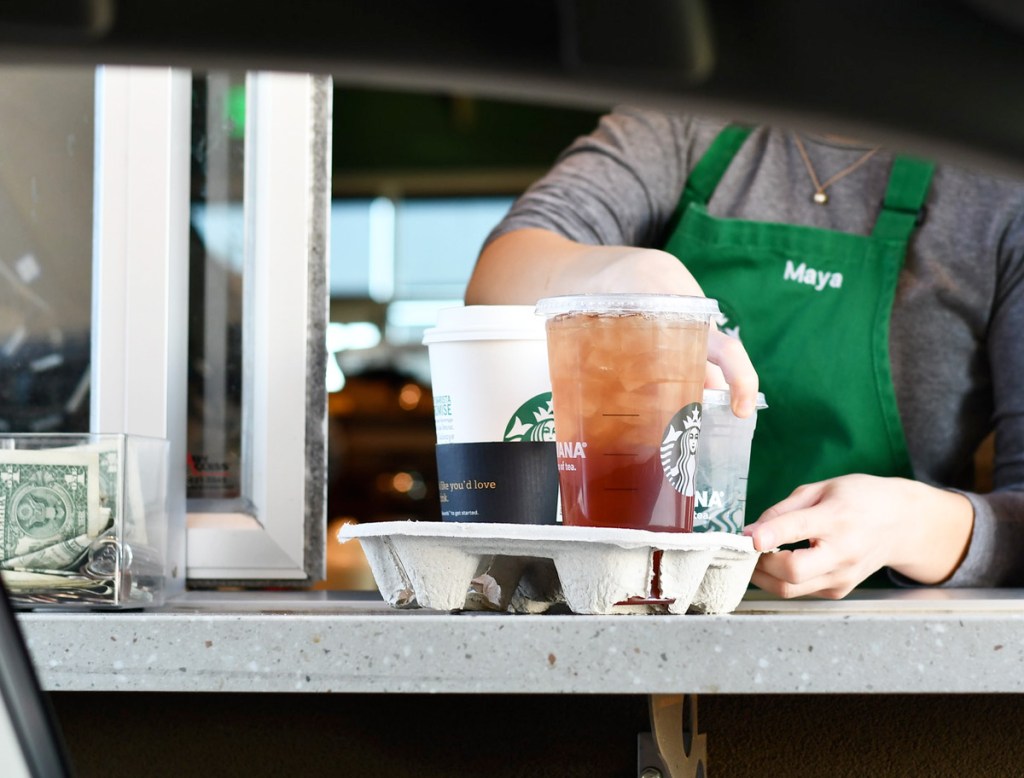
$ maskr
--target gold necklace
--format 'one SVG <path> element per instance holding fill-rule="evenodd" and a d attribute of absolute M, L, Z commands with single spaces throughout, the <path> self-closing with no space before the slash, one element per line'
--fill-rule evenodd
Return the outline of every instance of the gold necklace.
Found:
<path fill-rule="evenodd" d="M 881 147 L 876 147 L 868 151 L 852 164 L 838 172 L 823 183 L 819 182 L 818 178 L 802 141 L 798 134 L 794 132 L 794 139 L 808 173 L 815 187 L 812 197 L 813 202 L 820 205 L 826 205 L 829 200 L 825 190 L 841 179 L 852 173 L 868 161 L 879 151 Z"/>

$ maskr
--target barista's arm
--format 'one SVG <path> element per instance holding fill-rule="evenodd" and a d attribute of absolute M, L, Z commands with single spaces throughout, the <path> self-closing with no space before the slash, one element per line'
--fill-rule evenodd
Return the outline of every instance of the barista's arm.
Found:
<path fill-rule="evenodd" d="M 465 294 L 466 304 L 534 304 L 539 298 L 563 294 L 633 292 L 650 292 L 703 296 L 703 292 L 695 279 L 677 258 L 666 252 L 654 249 L 577 243 L 554 232 L 538 228 L 524 228 L 505 233 L 488 244 L 481 253 Z"/>
<path fill-rule="evenodd" d="M 623 246 L 604 246 L 581 244 L 545 229 L 525 228 L 504 234 L 489 243 L 481 253 L 465 294 L 465 304 L 532 304 L 542 297 L 569 294 L 626 292 L 695 295 L 704 296 L 700 286 L 678 259 L 664 251 Z M 733 411 L 740 416 L 749 416 L 753 411 L 758 382 L 756 372 L 740 342 L 714 330 L 709 339 L 709 362 L 719 367 L 733 393 Z"/>

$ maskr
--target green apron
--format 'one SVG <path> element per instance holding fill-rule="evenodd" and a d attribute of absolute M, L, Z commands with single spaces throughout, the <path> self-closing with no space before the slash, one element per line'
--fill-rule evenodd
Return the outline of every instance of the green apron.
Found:
<path fill-rule="evenodd" d="M 717 299 L 727 320 L 723 327 L 736 330 L 757 371 L 769 408 L 759 414 L 752 448 L 745 519 L 750 523 L 799 485 L 850 473 L 911 477 L 912 472 L 893 386 L 889 354 L 889 323 L 898 277 L 910 237 L 921 216 L 933 169 L 932 164 L 900 156 L 894 161 L 881 213 L 870 237 L 812 227 L 717 218 L 708 214 L 706 205 L 733 158 L 751 130 L 733 125 L 722 131 L 690 175 L 675 214 L 665 249 L 679 258 L 695 276 L 707 296 Z"/>

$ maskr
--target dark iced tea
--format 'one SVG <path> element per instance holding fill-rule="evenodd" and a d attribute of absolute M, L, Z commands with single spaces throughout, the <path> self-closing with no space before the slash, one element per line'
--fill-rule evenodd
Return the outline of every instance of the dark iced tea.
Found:
<path fill-rule="evenodd" d="M 565 524 L 689 532 L 693 529 L 694 481 L 710 316 L 626 311 L 603 313 L 564 313 L 548 317 L 547 330 L 563 520 Z M 706 306 L 710 301 L 694 298 Z"/>

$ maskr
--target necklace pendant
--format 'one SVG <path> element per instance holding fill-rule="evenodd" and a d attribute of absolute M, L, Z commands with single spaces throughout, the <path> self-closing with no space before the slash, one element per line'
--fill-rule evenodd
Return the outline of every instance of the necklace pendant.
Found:
<path fill-rule="evenodd" d="M 814 203 L 821 205 L 827 204 L 828 200 L 828 196 L 825 192 L 821 191 L 816 191 L 813 195 L 812 199 Z"/>

